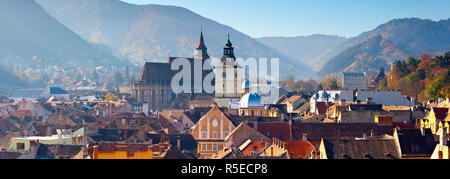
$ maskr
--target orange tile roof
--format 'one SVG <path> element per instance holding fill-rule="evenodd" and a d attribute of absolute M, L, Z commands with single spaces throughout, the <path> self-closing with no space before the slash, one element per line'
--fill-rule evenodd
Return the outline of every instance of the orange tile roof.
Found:
<path fill-rule="evenodd" d="M 258 154 L 266 148 L 266 144 L 269 145 L 270 145 L 271 142 L 263 141 L 252 141 L 251 143 L 247 145 L 244 149 L 241 150 L 244 155 L 247 156 L 251 156 L 251 152 L 255 151 L 255 148 Z"/>
<path fill-rule="evenodd" d="M 312 153 L 315 149 L 314 145 L 312 144 L 308 141 L 286 141 L 286 149 L 287 149 L 289 153 L 293 153 L 295 159 L 304 159 Z"/>

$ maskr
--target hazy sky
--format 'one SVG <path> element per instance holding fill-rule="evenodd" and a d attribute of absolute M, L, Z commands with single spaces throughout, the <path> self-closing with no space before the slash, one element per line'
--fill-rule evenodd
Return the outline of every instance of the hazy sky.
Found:
<path fill-rule="evenodd" d="M 121 0 L 123 1 L 135 4 L 159 4 L 181 6 L 189 9 L 203 16 L 232 27 L 253 37 L 272 36 L 293 36 L 317 34 L 323 34 L 336 35 L 350 37 L 372 29 L 381 24 L 395 18 L 414 17 L 435 20 L 450 18 L 450 0 Z"/>

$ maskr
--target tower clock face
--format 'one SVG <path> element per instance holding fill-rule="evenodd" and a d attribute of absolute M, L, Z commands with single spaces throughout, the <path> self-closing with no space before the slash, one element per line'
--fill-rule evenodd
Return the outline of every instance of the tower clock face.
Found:
<path fill-rule="evenodd" d="M 218 125 L 218 121 L 215 117 L 212 122 L 212 126 L 215 127 L 219 126 Z"/>

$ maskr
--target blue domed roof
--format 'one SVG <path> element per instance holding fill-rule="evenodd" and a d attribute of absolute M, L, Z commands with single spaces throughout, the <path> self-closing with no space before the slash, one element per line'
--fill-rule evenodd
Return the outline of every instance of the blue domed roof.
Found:
<path fill-rule="evenodd" d="M 246 93 L 241 99 L 239 104 L 239 108 L 264 108 L 264 104 L 262 104 L 261 96 L 255 93 Z"/>
<path fill-rule="evenodd" d="M 329 96 L 329 94 L 325 91 L 323 91 L 322 96 L 322 98 L 328 98 Z"/>
<path fill-rule="evenodd" d="M 250 82 L 247 80 L 246 79 L 243 83 L 241 88 L 244 89 L 250 89 Z"/>

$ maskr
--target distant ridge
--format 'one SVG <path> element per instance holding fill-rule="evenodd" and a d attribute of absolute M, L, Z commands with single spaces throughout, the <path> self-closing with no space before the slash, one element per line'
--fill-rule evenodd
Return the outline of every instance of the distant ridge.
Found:
<path fill-rule="evenodd" d="M 146 61 L 153 61 L 156 59 L 165 61 L 169 53 L 173 56 L 193 56 L 193 51 L 198 42 L 201 26 L 203 30 L 206 45 L 211 56 L 219 59 L 222 55 L 224 46 L 227 39 L 227 34 L 230 33 L 232 41 L 236 50 L 235 52 L 237 57 L 247 58 L 272 57 L 280 58 L 281 63 L 281 68 L 280 72 L 285 75 L 292 74 L 303 77 L 312 76 L 312 70 L 306 65 L 297 60 L 283 54 L 232 28 L 201 16 L 185 8 L 173 6 L 153 5 L 134 5 L 116 0 L 37 0 L 47 11 L 59 21 L 90 42 L 101 43 L 109 46 L 113 50 L 115 54 L 123 59 L 127 59 L 137 65 L 141 65 Z"/>
<path fill-rule="evenodd" d="M 44 60 L 49 63 L 58 63 L 62 64 L 70 62 L 75 63 L 79 63 L 84 65 L 113 64 L 119 62 L 117 58 L 103 51 L 98 50 L 94 48 L 87 42 L 53 18 L 33 0 L 1 0 L 0 4 L 0 57 L 4 60 L 9 60 L 8 63 L 29 63 L 34 56 Z"/>
<path fill-rule="evenodd" d="M 317 34 L 308 36 L 286 37 L 266 37 L 258 38 L 257 40 L 268 46 L 278 50 L 286 55 L 310 66 L 317 71 L 327 62 L 327 53 L 331 51 L 339 45 L 347 40 L 346 38 L 337 36 Z"/>
<path fill-rule="evenodd" d="M 337 54 L 326 63 L 318 73 L 322 77 L 331 73 L 337 73 L 343 71 L 368 71 L 375 70 L 380 67 L 390 66 L 393 60 L 403 60 L 408 56 L 418 56 L 422 53 L 425 53 L 438 55 L 450 50 L 450 19 L 446 19 L 438 21 L 427 20 L 416 18 L 405 18 L 403 19 L 395 19 L 381 25 L 369 32 L 365 32 L 358 36 L 347 40 L 335 49 L 331 53 Z"/>

